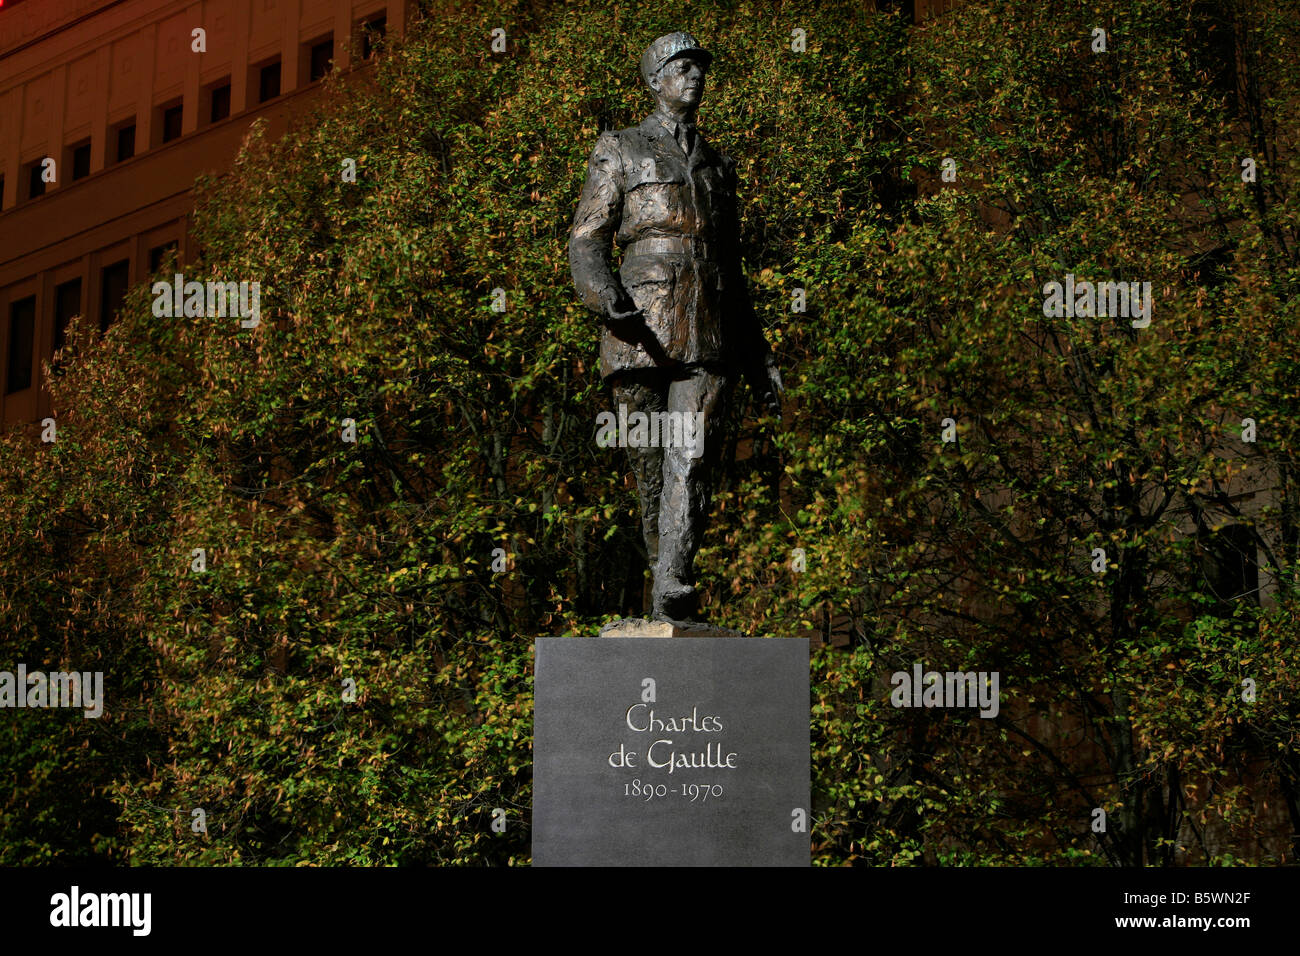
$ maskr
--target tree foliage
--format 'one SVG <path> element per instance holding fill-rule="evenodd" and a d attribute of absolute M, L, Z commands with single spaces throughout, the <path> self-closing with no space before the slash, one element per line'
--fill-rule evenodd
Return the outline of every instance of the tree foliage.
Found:
<path fill-rule="evenodd" d="M 596 328 L 571 289 L 564 245 L 588 152 L 600 130 L 635 124 L 651 105 L 632 64 L 651 38 L 686 25 L 717 56 L 700 121 L 707 137 L 739 161 L 747 276 L 791 393 L 782 427 L 741 406 L 699 567 L 715 620 L 758 634 L 825 632 L 834 615 L 849 617 L 849 644 L 813 654 L 814 857 L 818 863 L 1227 863 L 1293 860 L 1300 823 L 1297 456 L 1296 285 L 1300 278 L 1300 205 L 1294 192 L 1297 18 L 1285 2 L 1004 2 L 977 0 L 917 28 L 897 9 L 849 3 L 638 5 L 497 3 L 451 14 L 434 7 L 379 59 L 371 77 L 327 81 L 321 106 L 274 143 L 255 127 L 229 175 L 200 184 L 194 229 L 204 252 L 186 276 L 261 283 L 262 325 L 247 331 L 228 318 L 157 320 L 141 287 L 102 342 L 78 330 L 51 383 L 59 431 L 53 446 L 15 429 L 1 444 L 0 623 L 15 661 L 105 672 L 109 706 L 99 722 L 52 710 L 6 720 L 3 772 L 18 784 L 0 806 L 0 862 L 95 859 L 147 864 L 516 864 L 528 862 L 532 637 L 591 634 L 605 619 L 641 611 L 646 571 L 626 461 L 594 444 L 595 417 L 609 402 L 594 366 Z M 929 669 L 1000 672 L 1000 715 L 892 708 L 889 676 L 921 660 Z M 1081 280 L 1151 282 L 1153 321 L 1043 315 L 1043 285 L 1071 273 Z M 1225 593 L 1216 572 L 1233 546 L 1260 555 L 1266 595 Z M 507 52 L 493 54 L 488 31 L 506 30 Z M 205 809 L 208 833 L 191 831 L 191 809 Z M 508 811 L 504 835 L 489 828 L 494 807 Z M 796 288 L 807 290 L 807 312 L 789 311 Z M 1107 52 L 1092 51 L 1094 27 L 1107 29 Z M 1258 440 L 1241 441 L 1243 418 L 1257 422 Z"/>

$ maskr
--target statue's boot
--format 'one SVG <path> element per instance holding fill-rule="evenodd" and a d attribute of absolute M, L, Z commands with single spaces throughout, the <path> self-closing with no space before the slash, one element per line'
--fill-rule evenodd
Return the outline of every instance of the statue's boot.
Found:
<path fill-rule="evenodd" d="M 698 594 L 693 586 L 677 580 L 667 580 L 661 585 L 661 579 L 657 576 L 655 582 L 653 606 L 653 620 L 688 621 L 692 619 L 698 607 Z"/>
<path fill-rule="evenodd" d="M 684 621 L 691 620 L 698 607 L 698 594 L 691 580 L 691 568 L 696 548 L 692 546 L 697 536 L 694 528 L 679 525 L 660 532 L 658 544 L 658 560 L 654 569 L 653 619 Z"/>

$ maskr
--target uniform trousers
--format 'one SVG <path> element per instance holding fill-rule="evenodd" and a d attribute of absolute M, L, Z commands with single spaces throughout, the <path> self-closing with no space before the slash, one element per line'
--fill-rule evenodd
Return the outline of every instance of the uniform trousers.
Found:
<path fill-rule="evenodd" d="M 636 410 L 649 416 L 655 412 L 704 413 L 703 453 L 692 457 L 692 449 L 679 442 L 653 447 L 627 447 L 636 478 L 641 505 L 643 534 L 654 578 L 656 610 L 663 596 L 694 584 L 693 561 L 700 547 L 723 445 L 726 417 L 735 388 L 735 376 L 718 365 L 683 365 L 673 369 L 636 369 L 611 375 L 615 405 L 625 405 L 629 416 Z"/>

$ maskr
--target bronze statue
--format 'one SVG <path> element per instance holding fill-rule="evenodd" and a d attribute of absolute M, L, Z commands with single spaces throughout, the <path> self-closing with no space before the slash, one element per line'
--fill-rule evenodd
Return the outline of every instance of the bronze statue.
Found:
<path fill-rule="evenodd" d="M 662 621 L 691 621 L 698 605 L 692 566 L 702 539 L 714 475 L 721 455 L 723 425 L 738 375 L 744 375 L 778 417 L 783 384 L 747 292 L 740 259 L 735 162 L 708 145 L 695 126 L 711 56 L 690 34 L 677 32 L 656 39 L 640 57 L 641 75 L 657 99 L 657 109 L 638 126 L 601 134 L 594 148 L 570 236 L 569 255 L 574 283 L 585 305 L 603 318 L 599 364 L 621 415 L 678 421 L 666 440 L 626 442 L 638 483 L 644 537 L 653 574 L 653 618 Z M 610 268 L 611 241 L 623 248 L 618 276 Z M 703 440 L 681 424 L 703 417 Z"/>

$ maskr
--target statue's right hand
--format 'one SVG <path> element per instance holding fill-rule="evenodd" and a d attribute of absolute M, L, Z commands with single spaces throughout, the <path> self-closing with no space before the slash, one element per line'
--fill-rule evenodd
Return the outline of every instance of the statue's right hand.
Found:
<path fill-rule="evenodd" d="M 603 290 L 600 295 L 600 300 L 604 313 L 605 324 L 614 330 L 624 330 L 644 319 L 643 311 L 638 308 L 625 291 L 620 288 L 616 290 L 612 289 Z"/>

